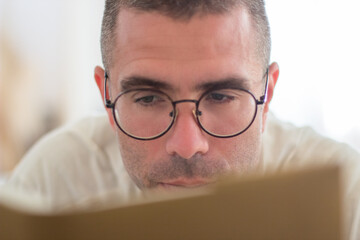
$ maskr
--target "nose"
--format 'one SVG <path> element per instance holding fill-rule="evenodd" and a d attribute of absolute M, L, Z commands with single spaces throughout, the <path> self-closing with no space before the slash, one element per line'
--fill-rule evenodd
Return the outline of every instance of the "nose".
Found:
<path fill-rule="evenodd" d="M 191 107 L 194 108 L 193 103 L 181 103 L 183 104 L 177 106 L 177 114 L 175 123 L 171 130 L 168 134 L 168 138 L 166 144 L 166 150 L 168 154 L 173 155 L 177 155 L 185 159 L 189 159 L 196 154 L 205 154 L 209 149 L 209 144 L 207 139 L 207 135 L 201 129 L 196 120 Z"/>

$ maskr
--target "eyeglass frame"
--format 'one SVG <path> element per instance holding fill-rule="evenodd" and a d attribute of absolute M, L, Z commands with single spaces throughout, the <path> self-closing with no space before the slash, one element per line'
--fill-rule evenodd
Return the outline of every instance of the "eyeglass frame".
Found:
<path fill-rule="evenodd" d="M 249 129 L 255 120 L 257 115 L 258 109 L 258 105 L 262 105 L 267 102 L 268 86 L 269 72 L 269 68 L 267 68 L 264 78 L 266 75 L 266 81 L 265 85 L 264 94 L 257 100 L 253 93 L 246 89 L 241 88 L 237 88 L 237 90 L 244 91 L 251 95 L 254 100 L 256 104 L 254 116 L 248 126 L 243 130 L 237 133 L 230 135 L 217 135 L 210 132 L 205 128 L 204 128 L 199 119 L 201 112 L 198 108 L 199 104 L 203 97 L 213 90 L 213 89 L 208 90 L 203 93 L 198 100 L 192 99 L 185 99 L 174 101 L 165 93 L 159 90 L 155 89 L 150 90 L 158 92 L 167 96 L 172 104 L 173 108 L 173 115 L 170 111 L 170 117 L 172 117 L 172 120 L 168 127 L 161 133 L 153 137 L 146 138 L 137 137 L 130 134 L 125 131 L 119 124 L 116 117 L 115 112 L 115 105 L 117 101 L 122 95 L 135 90 L 149 90 L 149 88 L 142 88 L 130 89 L 120 92 L 112 103 L 110 99 L 107 99 L 108 92 L 107 91 L 107 82 L 109 78 L 107 71 L 105 71 L 104 78 L 104 98 L 105 108 L 112 108 L 113 117 L 118 128 L 126 135 L 132 138 L 139 140 L 147 141 L 156 139 L 161 137 L 167 133 L 172 127 L 176 119 L 177 113 L 176 108 L 176 104 L 187 102 L 195 103 L 195 111 L 193 111 L 195 117 L 198 125 L 202 130 L 211 136 L 219 138 L 231 138 L 239 135 L 243 133 Z"/>

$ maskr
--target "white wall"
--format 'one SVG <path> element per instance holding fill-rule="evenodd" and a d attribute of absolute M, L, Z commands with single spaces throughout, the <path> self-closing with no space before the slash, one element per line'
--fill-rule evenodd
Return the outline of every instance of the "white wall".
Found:
<path fill-rule="evenodd" d="M 100 29 L 104 0 L 64 0 L 60 1 L 38 0 L 0 0 L 0 171 L 8 171 L 16 164 L 27 149 L 40 135 L 59 124 L 80 118 L 91 112 L 98 111 L 103 111 L 102 103 L 93 78 L 93 72 L 95 65 L 101 64 L 100 47 Z"/>
<path fill-rule="evenodd" d="M 299 125 L 311 125 L 320 132 L 339 140 L 345 140 L 360 148 L 360 111 L 358 104 L 360 85 L 360 75 L 358 71 L 360 64 L 360 16 L 359 12 L 360 6 L 360 0 L 345 0 L 341 1 L 329 0 L 305 0 L 301 1 L 289 0 L 266 0 L 268 13 L 272 29 L 273 43 L 272 59 L 280 64 L 280 78 L 276 90 L 276 96 L 272 105 L 273 111 L 283 119 L 291 121 Z"/>
<path fill-rule="evenodd" d="M 44 104 L 54 105 L 60 103 L 65 105 L 59 108 L 65 109 L 66 119 L 78 118 L 94 108 L 101 106 L 100 99 L 97 95 L 97 90 L 93 78 L 93 72 L 95 65 L 101 64 L 100 47 L 100 31 L 103 6 L 103 0 L 65 0 L 59 1 L 37 0 L 2 0 L 0 15 L 1 33 L 10 39 L 12 46 L 23 62 L 32 66 L 34 72 L 38 72 L 40 80 L 39 92 L 46 100 Z"/>

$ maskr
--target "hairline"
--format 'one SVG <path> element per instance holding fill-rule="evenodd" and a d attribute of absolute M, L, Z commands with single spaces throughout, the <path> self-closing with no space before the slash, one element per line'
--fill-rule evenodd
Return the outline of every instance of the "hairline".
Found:
<path fill-rule="evenodd" d="M 269 32 L 263 33 L 260 31 L 262 30 L 260 24 L 256 22 L 256 17 L 251 12 L 249 8 L 243 3 L 239 2 L 233 7 L 229 10 L 217 11 L 218 12 L 210 11 L 198 11 L 191 15 L 186 15 L 174 16 L 170 13 L 165 12 L 157 9 L 148 9 L 144 10 L 136 7 L 132 7 L 124 6 L 126 4 L 118 3 L 116 11 L 116 20 L 114 21 L 114 25 L 107 29 L 109 31 L 110 29 L 109 36 L 107 38 L 103 36 L 104 26 L 102 26 L 101 47 L 104 67 L 107 70 L 112 66 L 113 62 L 113 56 L 115 51 L 111 50 L 109 46 L 115 46 L 111 48 L 116 50 L 117 37 L 118 35 L 116 33 L 119 22 L 119 17 L 122 12 L 127 10 L 132 11 L 139 14 L 144 13 L 155 13 L 169 18 L 176 21 L 182 22 L 186 22 L 190 21 L 195 18 L 200 17 L 215 15 L 229 15 L 233 13 L 236 9 L 242 8 L 249 14 L 250 18 L 251 28 L 254 33 L 253 37 L 255 42 L 254 56 L 258 63 L 262 66 L 265 72 L 267 68 L 269 63 L 270 58 L 271 44 L 271 38 Z M 266 31 L 269 31 L 269 25 L 267 27 Z M 266 37 L 261 36 L 266 34 Z M 261 46 L 265 44 L 268 46 Z"/>

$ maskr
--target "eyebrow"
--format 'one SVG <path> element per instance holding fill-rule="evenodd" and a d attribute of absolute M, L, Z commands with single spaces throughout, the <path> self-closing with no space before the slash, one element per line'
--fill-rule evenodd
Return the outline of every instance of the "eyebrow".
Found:
<path fill-rule="evenodd" d="M 171 85 L 160 80 L 150 78 L 139 76 L 132 76 L 126 78 L 121 81 L 121 85 L 122 91 L 124 91 L 132 88 L 144 86 L 142 87 L 150 87 L 163 90 L 169 90 L 173 89 Z"/>
<path fill-rule="evenodd" d="M 200 83 L 194 87 L 195 91 L 201 91 L 203 92 L 212 90 L 227 89 L 242 89 L 249 90 L 249 82 L 246 78 L 233 77 L 230 77 L 217 80 L 211 80 L 206 82 Z M 150 87 L 155 88 L 161 90 L 174 90 L 174 88 L 169 84 L 163 81 L 156 79 L 149 78 L 140 76 L 132 76 L 123 79 L 120 84 L 121 84 L 122 91 L 126 91 L 126 90 L 138 87 Z"/>
<path fill-rule="evenodd" d="M 218 80 L 210 81 L 196 85 L 195 88 L 196 91 L 206 91 L 224 89 L 242 89 L 249 90 L 250 86 L 249 87 L 249 82 L 248 80 L 244 78 L 233 77 L 229 77 L 227 78 L 220 79 Z"/>

